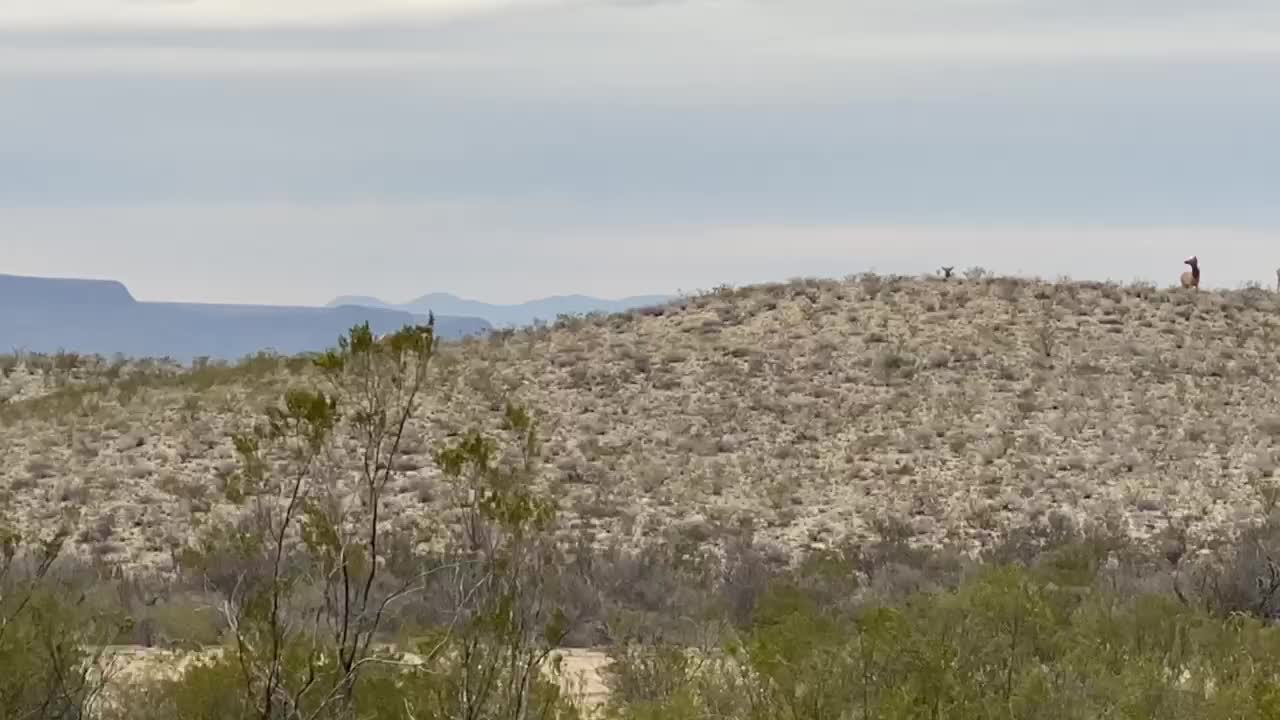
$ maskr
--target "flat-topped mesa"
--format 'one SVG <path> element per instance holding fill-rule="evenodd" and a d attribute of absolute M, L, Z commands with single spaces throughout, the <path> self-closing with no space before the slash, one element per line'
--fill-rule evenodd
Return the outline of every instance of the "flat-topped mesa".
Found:
<path fill-rule="evenodd" d="M 126 287 L 119 281 L 64 278 L 51 278 L 0 274 L 0 305 L 13 308 L 61 306 L 90 306 L 97 307 L 133 305 L 137 302 Z"/>
<path fill-rule="evenodd" d="M 1201 274 L 1197 256 L 1191 256 L 1182 262 L 1190 266 L 1190 271 L 1183 272 L 1180 278 L 1182 288 L 1198 289 L 1200 282 Z"/>

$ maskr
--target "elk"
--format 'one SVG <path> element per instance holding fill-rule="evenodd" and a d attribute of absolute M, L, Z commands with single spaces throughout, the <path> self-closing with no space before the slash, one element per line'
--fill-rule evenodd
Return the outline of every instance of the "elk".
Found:
<path fill-rule="evenodd" d="M 949 280 L 952 276 L 954 270 L 954 266 L 943 266 L 939 269 L 943 276 L 943 280 L 945 281 Z M 1280 270 L 1277 271 L 1278 278 L 1280 278 Z"/>
<path fill-rule="evenodd" d="M 1184 264 L 1190 265 L 1190 271 L 1183 272 L 1180 279 L 1182 288 L 1187 288 L 1198 289 L 1201 275 L 1198 259 L 1195 255 L 1184 260 Z"/>

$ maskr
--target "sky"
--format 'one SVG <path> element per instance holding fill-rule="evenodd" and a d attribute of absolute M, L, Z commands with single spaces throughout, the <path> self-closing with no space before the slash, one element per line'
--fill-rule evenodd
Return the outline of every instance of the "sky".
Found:
<path fill-rule="evenodd" d="M 1038 276 L 1175 282 L 1187 254 L 1200 256 L 1207 288 L 1275 282 L 1280 249 L 1280 3 L 1268 0 L 504 0 L 0 0 L 0 272 L 119 279 L 141 299 L 320 304 L 339 294 L 368 294 L 397 302 L 438 290 L 501 303 L 575 291 L 609 297 L 867 271 L 920 273 L 943 264 Z"/>

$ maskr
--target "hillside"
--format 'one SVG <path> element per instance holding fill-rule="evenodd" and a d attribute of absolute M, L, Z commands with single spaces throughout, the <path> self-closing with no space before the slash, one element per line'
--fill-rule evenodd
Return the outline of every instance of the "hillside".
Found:
<path fill-rule="evenodd" d="M 562 315 L 624 312 L 633 309 L 664 304 L 673 300 L 670 296 L 655 295 L 635 296 L 616 299 L 606 299 L 582 295 L 568 295 L 547 297 L 516 304 L 496 304 L 466 299 L 447 293 L 431 293 L 401 304 L 392 304 L 375 297 L 361 296 L 342 296 L 330 302 L 328 306 L 349 305 L 401 310 L 418 314 L 433 312 L 437 315 L 450 315 L 482 318 L 495 327 L 517 327 L 531 324 L 536 320 L 552 322 Z"/>
<path fill-rule="evenodd" d="M 125 286 L 117 281 L 73 278 L 51 278 L 0 274 L 0 307 L 30 307 L 39 305 L 56 306 L 125 306 L 137 302 Z"/>
<path fill-rule="evenodd" d="M 187 362 L 199 356 L 233 359 L 269 348 L 287 354 L 321 349 L 352 324 L 367 320 L 380 333 L 422 320 L 407 311 L 350 306 L 330 308 L 158 302 L 138 302 L 121 282 L 0 275 L 0 349 L 50 353 L 61 350 L 85 354 L 168 357 Z M 442 336 L 452 339 L 487 332 L 492 327 L 478 318 L 439 316 L 436 324 Z"/>
<path fill-rule="evenodd" d="M 1195 292 L 1093 283 L 1051 283 L 1006 279 L 944 282 L 865 276 L 844 281 L 807 281 L 720 291 L 664 307 L 511 332 L 446 346 L 429 410 L 420 419 L 392 504 L 396 525 L 407 528 L 442 517 L 440 479 L 427 454 L 433 442 L 473 424 L 496 422 L 504 396 L 523 400 L 543 416 L 545 473 L 577 532 L 629 542 L 675 527 L 695 541 L 715 542 L 727 528 L 752 523 L 760 537 L 794 548 L 822 547 L 891 530 L 924 544 L 988 545 L 1006 530 L 1058 514 L 1121 523 L 1135 536 L 1151 536 L 1171 522 L 1184 526 L 1195 544 L 1262 516 L 1280 500 L 1280 301 L 1267 291 Z M 195 518 L 217 509 L 219 481 L 235 468 L 227 431 L 245 428 L 261 405 L 294 380 L 283 365 L 258 363 L 235 370 L 204 370 L 172 380 L 113 380 L 106 389 L 85 390 L 90 368 L 63 372 L 68 389 L 5 406 L 0 487 L 7 491 L 17 518 L 27 525 L 48 522 L 70 505 L 83 507 L 81 545 L 95 554 L 163 567 Z M 25 367 L 6 371 L 9 383 L 35 383 Z"/>

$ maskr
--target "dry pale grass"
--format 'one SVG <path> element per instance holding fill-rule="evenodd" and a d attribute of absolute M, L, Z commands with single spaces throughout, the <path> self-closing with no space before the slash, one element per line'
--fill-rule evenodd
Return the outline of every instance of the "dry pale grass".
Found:
<path fill-rule="evenodd" d="M 760 538 L 798 549 L 872 536 L 890 526 L 921 543 L 986 547 L 1007 528 L 1062 512 L 1091 519 L 1109 518 L 1140 538 L 1177 522 L 1195 543 L 1258 517 L 1280 501 L 1280 301 L 1266 291 L 1196 292 L 1099 283 L 1047 282 L 1003 278 L 938 281 L 862 276 L 841 281 L 811 280 L 715 291 L 662 307 L 605 317 L 565 318 L 554 325 L 447 346 L 427 408 L 415 423 L 389 506 L 398 530 L 449 521 L 449 497 L 429 456 L 431 447 L 467 426 L 496 424 L 507 396 L 528 404 L 543 416 L 545 481 L 561 501 L 570 530 L 633 543 L 676 527 L 693 540 L 715 542 L 720 528 L 751 524 Z M 2 407 L 0 486 L 19 525 L 38 529 L 75 510 L 82 551 L 137 567 L 165 569 L 196 523 L 222 506 L 220 481 L 236 468 L 228 432 L 244 429 L 291 382 L 302 382 L 302 364 L 261 358 L 237 368 L 205 367 L 176 374 L 157 363 L 131 374 L 105 363 L 73 371 L 8 367 L 6 386 L 21 387 Z M 59 373 L 80 373 L 70 381 L 47 381 Z"/>

